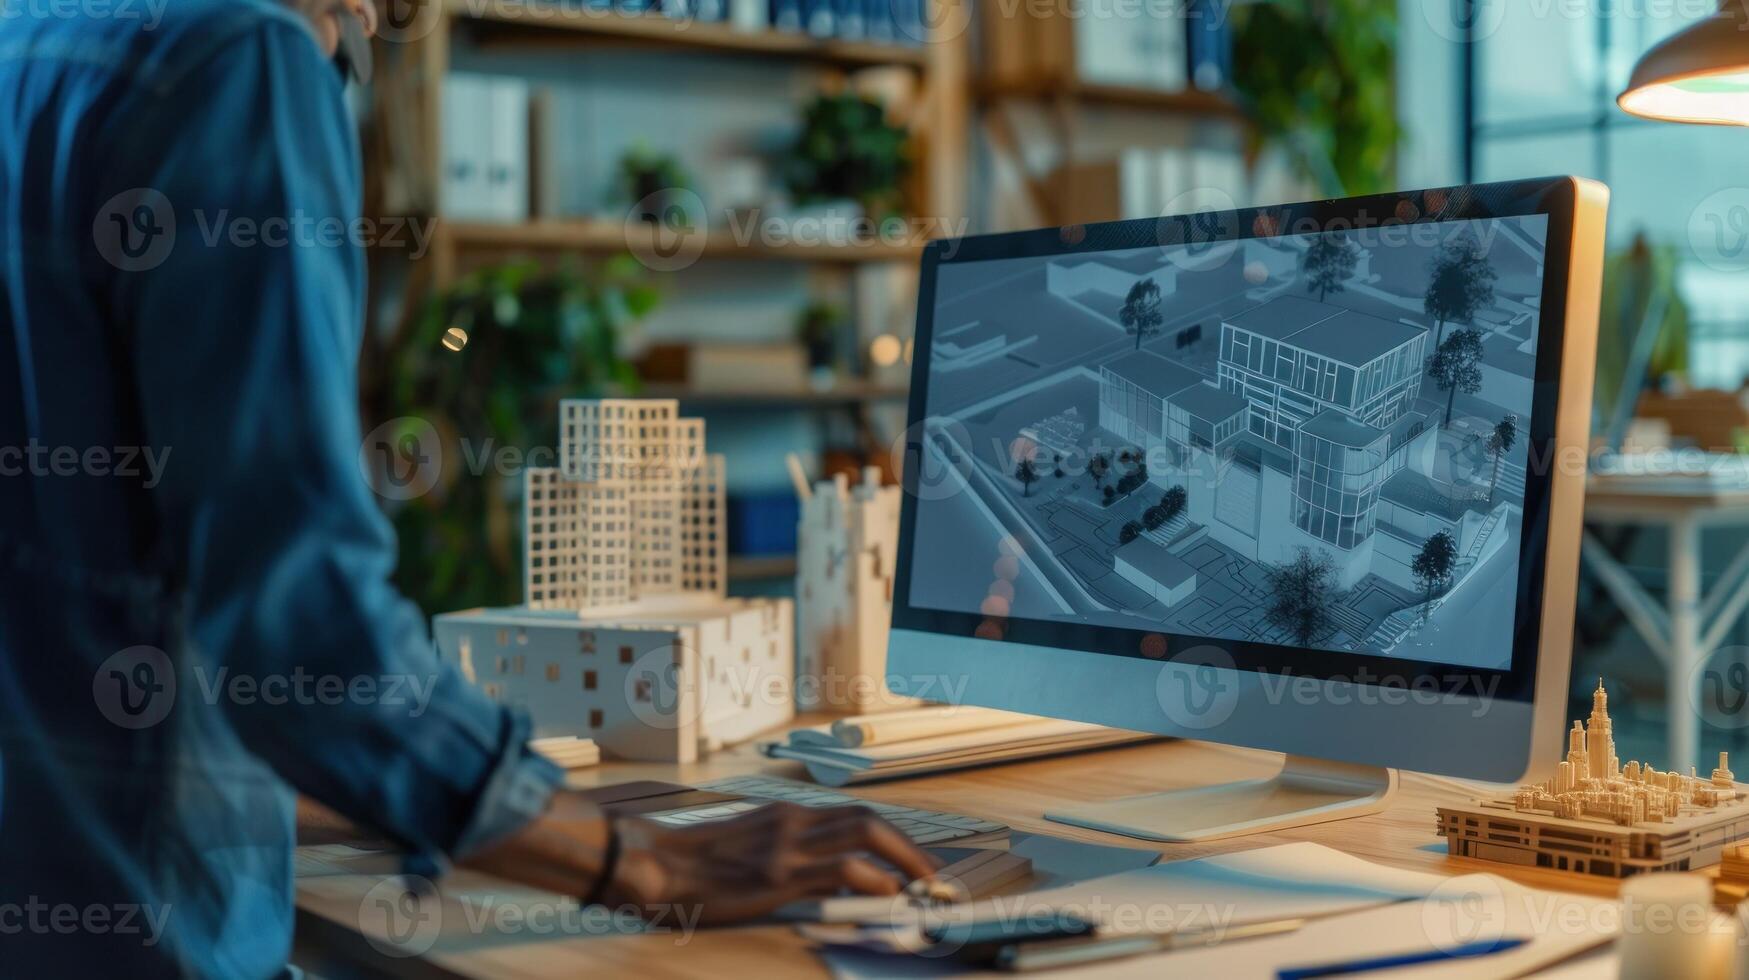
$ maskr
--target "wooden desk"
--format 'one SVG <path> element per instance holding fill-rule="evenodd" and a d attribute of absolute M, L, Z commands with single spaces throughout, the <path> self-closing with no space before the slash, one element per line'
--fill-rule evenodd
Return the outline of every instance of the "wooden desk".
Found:
<path fill-rule="evenodd" d="M 1094 800 L 1271 774 L 1280 767 L 1280 755 L 1191 742 L 1161 742 L 847 789 L 870 799 L 998 820 L 1022 830 L 1111 845 L 1158 849 L 1168 861 L 1300 840 L 1315 841 L 1379 863 L 1435 873 L 1496 872 L 1531 886 L 1597 895 L 1614 895 L 1616 880 L 1450 858 L 1435 831 L 1435 802 L 1458 797 L 1457 791 L 1427 778 L 1406 773 L 1393 806 L 1378 814 L 1293 830 L 1202 844 L 1157 845 L 1047 822 L 1041 812 L 1066 797 Z M 360 908 L 376 877 L 349 875 L 299 879 L 296 897 L 299 963 L 318 968 L 316 961 L 411 976 L 598 977 L 633 974 L 643 977 L 757 976 L 762 980 L 826 975 L 806 943 L 787 926 L 771 925 L 698 931 L 680 945 L 675 935 L 595 935 L 552 937 L 449 929 L 466 914 L 445 901 L 444 934 L 424 956 L 394 959 L 374 951 L 360 935 Z M 573 785 L 590 786 L 642 779 L 692 783 L 758 771 L 801 779 L 799 765 L 765 759 L 745 745 L 695 765 L 610 764 L 573 774 Z M 491 887 L 488 876 L 460 871 L 444 881 L 445 894 Z"/>

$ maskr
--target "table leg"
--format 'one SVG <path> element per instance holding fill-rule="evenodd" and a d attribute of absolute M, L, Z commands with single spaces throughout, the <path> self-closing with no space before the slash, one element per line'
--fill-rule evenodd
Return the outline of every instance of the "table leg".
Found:
<path fill-rule="evenodd" d="M 1698 669 L 1704 656 L 1700 633 L 1700 575 L 1701 547 L 1699 525 L 1690 518 L 1679 518 L 1670 524 L 1668 548 L 1669 583 L 1667 605 L 1670 623 L 1669 656 L 1666 661 L 1667 681 L 1667 720 L 1669 765 L 1673 771 L 1684 773 L 1695 764 L 1701 719 L 1695 707 L 1698 703 Z"/>

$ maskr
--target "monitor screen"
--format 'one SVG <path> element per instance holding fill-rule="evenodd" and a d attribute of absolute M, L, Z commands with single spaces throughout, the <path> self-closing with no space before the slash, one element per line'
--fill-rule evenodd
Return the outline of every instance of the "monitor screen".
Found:
<path fill-rule="evenodd" d="M 936 269 L 926 366 L 924 463 L 950 475 L 914 495 L 906 597 L 910 607 L 1010 621 L 1101 627 L 1490 670 L 1510 670 L 1523 538 L 1529 439 L 1549 216 L 1531 215 L 1247 238 L 1224 242 L 941 262 Z"/>

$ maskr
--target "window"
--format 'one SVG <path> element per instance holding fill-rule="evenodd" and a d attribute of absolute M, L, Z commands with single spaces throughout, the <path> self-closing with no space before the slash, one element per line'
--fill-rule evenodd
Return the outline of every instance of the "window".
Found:
<path fill-rule="evenodd" d="M 1652 244 L 1676 248 L 1678 289 L 1690 308 L 1689 371 L 1696 386 L 1736 388 L 1749 366 L 1740 339 L 1749 308 L 1740 285 L 1740 272 L 1749 271 L 1749 231 L 1742 219 L 1749 195 L 1742 187 L 1743 142 L 1738 128 L 1653 123 L 1623 114 L 1613 103 L 1641 53 L 1681 28 L 1710 15 L 1718 6 L 1711 0 L 1673 0 L 1667 3 L 1518 4 L 1509 0 L 1439 0 L 1452 3 L 1457 17 L 1472 9 L 1479 13 L 1471 44 L 1461 45 L 1459 64 L 1470 80 L 1463 121 L 1465 178 L 1479 182 L 1574 172 L 1610 184 L 1609 251 L 1616 254 L 1642 235 Z M 1709 357 L 1716 348 L 1729 354 Z"/>

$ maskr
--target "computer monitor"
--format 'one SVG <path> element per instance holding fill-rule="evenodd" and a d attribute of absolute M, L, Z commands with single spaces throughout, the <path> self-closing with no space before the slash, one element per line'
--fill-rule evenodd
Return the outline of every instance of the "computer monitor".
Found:
<path fill-rule="evenodd" d="M 892 689 L 946 692 L 957 701 L 1288 753 L 1279 777 L 1063 808 L 1051 819 L 1156 840 L 1210 839 L 1372 812 L 1394 791 L 1397 768 L 1508 782 L 1552 766 L 1563 730 L 1608 189 L 1592 181 L 1553 178 L 972 237 L 931 243 L 922 261 L 888 673 Z"/>

